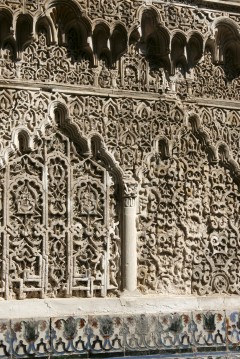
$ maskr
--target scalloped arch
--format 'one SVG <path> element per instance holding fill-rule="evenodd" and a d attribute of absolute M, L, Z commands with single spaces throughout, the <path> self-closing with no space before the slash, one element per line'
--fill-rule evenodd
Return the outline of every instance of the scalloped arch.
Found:
<path fill-rule="evenodd" d="M 45 0 L 44 4 L 46 11 L 52 7 L 58 5 L 65 5 L 69 6 L 72 10 L 82 13 L 83 11 L 80 4 L 77 0 Z"/>
<path fill-rule="evenodd" d="M 144 12 L 148 11 L 152 11 L 152 12 L 156 18 L 158 24 L 159 23 L 163 22 L 163 20 L 160 14 L 160 13 L 157 8 L 153 5 L 143 5 L 139 7 L 137 11 L 136 17 L 139 21 L 141 24 L 142 17 Z"/>
<path fill-rule="evenodd" d="M 222 25 L 224 25 L 228 27 L 235 32 L 235 34 L 239 39 L 240 35 L 240 28 L 236 22 L 233 19 L 224 17 L 218 17 L 213 21 L 212 26 L 211 26 L 213 30 L 217 28 L 217 26 Z"/>

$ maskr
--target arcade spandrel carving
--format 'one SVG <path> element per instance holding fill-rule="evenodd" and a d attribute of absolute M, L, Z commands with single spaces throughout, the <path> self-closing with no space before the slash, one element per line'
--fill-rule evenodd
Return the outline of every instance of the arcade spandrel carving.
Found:
<path fill-rule="evenodd" d="M 71 297 L 118 296 L 123 291 L 181 295 L 240 294 L 240 241 L 239 202 L 240 169 L 239 165 L 240 123 L 239 89 L 240 85 L 240 8 L 230 3 L 210 5 L 195 7 L 198 1 L 170 2 L 159 1 L 57 0 L 25 1 L 1 0 L 0 5 L 0 269 L 0 297 L 7 299 L 58 297 Z"/>

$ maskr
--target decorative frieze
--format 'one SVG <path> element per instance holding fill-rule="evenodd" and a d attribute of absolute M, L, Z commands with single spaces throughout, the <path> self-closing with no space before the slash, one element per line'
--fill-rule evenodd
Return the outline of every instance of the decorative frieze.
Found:
<path fill-rule="evenodd" d="M 164 355 L 168 358 L 195 358 L 201 358 L 207 356 L 213 358 L 238 356 L 239 334 L 237 328 L 239 316 L 239 311 L 226 312 L 222 311 L 201 311 L 197 312 L 161 313 L 134 315 L 89 315 L 34 319 L 18 319 L 11 321 L 0 321 L 0 336 L 1 340 L 0 349 L 1 358 L 8 358 L 14 355 L 21 358 L 26 358 L 32 356 L 42 357 L 46 356 L 51 357 L 70 355 L 84 355 L 84 357 L 93 357 L 99 354 L 113 356 L 133 356 L 155 354 Z"/>

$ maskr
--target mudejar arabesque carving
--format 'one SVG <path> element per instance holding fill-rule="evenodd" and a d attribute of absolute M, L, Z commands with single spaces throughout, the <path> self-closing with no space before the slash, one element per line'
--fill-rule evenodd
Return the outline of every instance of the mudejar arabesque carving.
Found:
<path fill-rule="evenodd" d="M 240 196 L 239 192 L 240 178 L 239 156 L 240 132 L 240 7 L 231 3 L 211 4 L 202 0 L 178 2 L 127 0 L 26 0 L 21 2 L 14 0 L 0 0 L 0 277 L 0 297 L 7 299 L 58 297 L 94 297 L 119 296 L 122 291 L 181 295 L 240 294 L 240 241 L 239 232 Z"/>

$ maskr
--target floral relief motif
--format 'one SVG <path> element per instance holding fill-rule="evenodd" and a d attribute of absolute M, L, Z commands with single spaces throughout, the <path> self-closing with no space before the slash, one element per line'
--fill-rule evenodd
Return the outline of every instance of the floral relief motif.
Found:
<path fill-rule="evenodd" d="M 9 259 L 9 272 L 4 271 L 9 278 L 8 296 L 14 298 L 54 296 L 68 296 L 72 293 L 82 296 L 89 296 L 98 295 L 105 296 L 110 292 L 116 292 L 120 287 L 119 279 L 120 275 L 120 242 L 115 222 L 116 208 L 114 181 L 99 160 L 95 160 L 91 157 L 83 158 L 70 140 L 60 133 L 53 134 L 49 130 L 40 147 L 36 147 L 36 151 L 30 154 L 26 154 L 27 149 L 20 143 L 22 154 L 12 159 L 2 172 L 2 181 L 4 189 L 4 199 L 8 203 L 6 225 L 1 242 L 3 253 L 7 250 Z M 9 249 L 3 248 L 5 237 L 10 241 Z M 4 184 L 8 175 L 11 179 L 9 185 Z M 1 268 L 5 267 L 1 256 Z M 3 276 L 3 282 L 7 279 Z"/>
<path fill-rule="evenodd" d="M 221 168 L 208 162 L 206 155 L 201 149 L 196 138 L 190 132 L 179 139 L 173 158 L 165 159 L 152 157 L 148 167 L 144 170 L 144 177 L 140 191 L 139 228 L 139 288 L 144 291 L 157 291 L 161 293 L 195 293 L 199 295 L 214 293 L 239 293 L 239 282 L 230 275 L 234 270 L 238 271 L 239 259 L 237 252 L 238 244 L 238 221 L 236 213 L 238 212 L 238 186 L 234 182 L 228 169 Z"/>
<path fill-rule="evenodd" d="M 23 16 L 18 16 L 19 1 L 3 0 L 0 5 L 0 196 L 0 297 L 10 299 L 79 296 L 77 297 L 117 296 L 124 287 L 123 269 L 125 264 L 120 251 L 124 246 L 124 210 L 137 208 L 136 214 L 138 275 L 138 288 L 142 293 L 183 294 L 207 295 L 212 294 L 239 294 L 239 204 L 240 162 L 239 157 L 240 133 L 238 48 L 239 40 L 237 32 L 240 17 L 232 13 L 226 17 L 228 6 L 212 4 L 213 11 L 196 7 L 192 1 L 172 3 L 148 1 L 143 5 L 138 1 L 79 0 L 66 7 L 61 0 L 55 2 L 22 0 Z M 96 338 L 95 347 L 124 345 L 119 336 L 113 337 L 111 320 L 105 318 L 99 327 L 104 340 Z M 145 318 L 139 318 L 139 333 L 132 333 L 127 346 L 144 340 L 140 331 L 148 327 Z M 184 326 L 182 317 L 171 324 L 171 332 L 178 332 Z M 74 319 L 65 322 L 67 332 L 74 331 Z M 216 320 L 206 315 L 203 320 L 205 328 Z M 78 347 L 83 347 L 83 339 L 79 339 Z M 59 348 L 63 348 L 63 340 L 59 340 Z M 5 7 L 11 10 L 6 17 Z M 122 336 L 129 330 L 122 328 Z M 183 343 L 191 341 L 187 335 Z M 149 338 L 150 343 L 157 339 Z"/>

